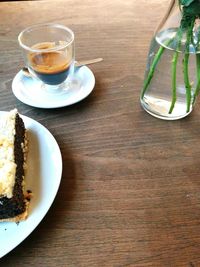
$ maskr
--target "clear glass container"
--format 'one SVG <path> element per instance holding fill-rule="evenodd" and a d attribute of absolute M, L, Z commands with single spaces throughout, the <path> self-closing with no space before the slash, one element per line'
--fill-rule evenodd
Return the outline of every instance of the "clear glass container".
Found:
<path fill-rule="evenodd" d="M 29 71 L 32 76 L 39 81 L 41 81 L 41 90 L 50 93 L 58 93 L 65 92 L 70 89 L 71 83 L 70 79 L 73 75 L 74 71 L 75 54 L 74 41 L 74 34 L 71 29 L 62 25 L 54 23 L 46 23 L 34 25 L 25 29 L 19 34 L 18 39 L 20 47 L 22 48 L 25 64 Z"/>
<path fill-rule="evenodd" d="M 188 3 L 191 2 L 188 6 L 181 5 L 181 0 L 172 0 L 166 15 L 161 22 L 152 39 L 148 55 L 143 87 L 141 91 L 140 101 L 143 108 L 152 115 L 158 118 L 168 120 L 174 120 L 182 118 L 188 115 L 192 110 L 195 104 L 196 98 L 200 89 L 200 25 L 198 15 L 200 8 L 200 4 L 198 0 L 184 1 Z"/>

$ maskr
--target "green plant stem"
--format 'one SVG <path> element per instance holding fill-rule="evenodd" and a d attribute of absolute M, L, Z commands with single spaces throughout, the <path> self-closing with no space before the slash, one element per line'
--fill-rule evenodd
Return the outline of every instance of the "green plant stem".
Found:
<path fill-rule="evenodd" d="M 190 108 L 191 98 L 191 86 L 189 80 L 188 66 L 189 58 L 189 50 L 187 49 L 186 53 L 185 53 L 183 65 L 184 79 L 185 86 L 186 92 L 186 106 L 187 104 L 186 112 L 189 112 Z"/>
<path fill-rule="evenodd" d="M 169 114 L 171 114 L 174 108 L 176 101 L 176 71 L 178 59 L 179 52 L 178 54 L 177 50 L 174 54 L 172 61 L 172 98 L 171 105 L 169 110 Z"/>
<path fill-rule="evenodd" d="M 198 36 L 196 48 L 196 72 L 197 80 L 194 94 L 193 99 L 192 105 L 194 105 L 195 102 L 198 95 L 200 91 L 200 54 L 198 53 L 200 41 L 200 30 L 199 28 L 198 35 Z"/>
<path fill-rule="evenodd" d="M 196 54 L 196 63 L 197 75 L 196 73 L 197 77 L 197 82 L 193 98 L 193 100 L 192 104 L 194 105 L 195 102 L 198 95 L 200 91 L 200 55 L 198 54 Z"/>
<path fill-rule="evenodd" d="M 188 112 L 190 111 L 191 101 L 191 85 L 189 79 L 189 73 L 188 66 L 190 53 L 189 55 L 189 47 L 191 42 L 192 34 L 194 23 L 194 21 L 192 21 L 190 26 L 187 30 L 186 37 L 186 47 L 184 55 L 183 64 L 184 81 L 185 85 L 186 93 L 186 112 Z"/>
<path fill-rule="evenodd" d="M 178 42 L 177 49 L 174 53 L 172 60 L 172 100 L 171 105 L 169 110 L 169 114 L 171 114 L 174 108 L 176 102 L 177 96 L 176 90 L 177 86 L 176 82 L 177 66 L 177 65 L 179 54 L 178 50 L 179 50 L 181 45 L 182 31 L 180 30 L 177 35 L 178 37 Z"/>
<path fill-rule="evenodd" d="M 149 85 L 154 74 L 155 69 L 165 49 L 165 47 L 164 46 L 160 46 L 160 47 L 157 52 L 154 58 L 149 71 L 147 78 L 145 79 L 141 95 L 142 100 L 143 98 L 148 86 Z M 165 42 L 165 45 L 168 46 L 171 42 L 174 39 L 170 39 Z"/>

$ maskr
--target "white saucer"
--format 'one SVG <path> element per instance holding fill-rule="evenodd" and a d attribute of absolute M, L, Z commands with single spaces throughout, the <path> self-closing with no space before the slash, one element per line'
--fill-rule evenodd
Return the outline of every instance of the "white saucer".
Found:
<path fill-rule="evenodd" d="M 93 73 L 87 66 L 83 66 L 76 69 L 70 83 L 71 87 L 67 90 L 61 90 L 57 92 L 48 92 L 41 89 L 41 82 L 37 79 L 25 76 L 22 70 L 17 73 L 13 80 L 12 85 L 12 90 L 15 96 L 22 102 L 26 104 L 34 107 L 43 108 L 57 108 L 66 106 L 71 105 L 80 101 L 87 97 L 92 91 L 94 87 L 95 83 L 95 78 Z"/>

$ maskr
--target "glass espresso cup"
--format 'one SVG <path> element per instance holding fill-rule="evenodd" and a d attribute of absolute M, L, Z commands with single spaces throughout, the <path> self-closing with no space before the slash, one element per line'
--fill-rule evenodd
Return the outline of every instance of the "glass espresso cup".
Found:
<path fill-rule="evenodd" d="M 50 23 L 51 24 L 40 24 L 27 28 L 20 33 L 18 37 L 19 44 L 22 49 L 25 63 L 29 70 L 29 72 L 43 82 L 43 87 L 46 87 L 56 89 L 63 88 L 61 89 L 66 89 L 69 81 L 74 71 L 74 34 L 72 30 L 62 25 Z"/>

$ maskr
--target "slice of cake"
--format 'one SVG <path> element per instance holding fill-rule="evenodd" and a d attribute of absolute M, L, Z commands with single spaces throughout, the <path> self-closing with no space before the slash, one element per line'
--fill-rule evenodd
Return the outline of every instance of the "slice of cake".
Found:
<path fill-rule="evenodd" d="M 19 115 L 16 109 L 15 109 L 7 113 L 0 118 L 0 221 L 13 221 L 17 222 L 23 220 L 27 217 L 27 202 L 25 197 L 24 188 L 24 172 L 26 156 L 27 146 L 26 132 L 23 120 Z"/>

